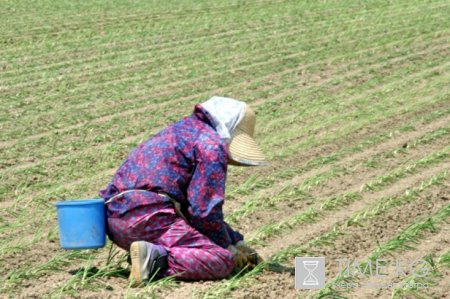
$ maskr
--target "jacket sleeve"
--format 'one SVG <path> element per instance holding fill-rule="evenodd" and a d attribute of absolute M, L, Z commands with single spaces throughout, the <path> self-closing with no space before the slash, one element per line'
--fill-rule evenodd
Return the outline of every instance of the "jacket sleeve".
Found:
<path fill-rule="evenodd" d="M 225 222 L 225 224 L 227 228 L 228 233 L 231 239 L 232 244 L 236 244 L 238 242 L 243 240 L 244 239 L 243 235 L 239 232 L 235 230 L 234 230 L 230 227 L 228 223 Z"/>
<path fill-rule="evenodd" d="M 189 204 L 188 212 L 191 224 L 195 228 L 201 233 L 206 236 L 219 246 L 226 248 L 233 243 L 234 234 L 229 230 L 229 226 L 225 223 L 222 209 L 224 201 L 225 186 L 228 154 L 223 145 L 211 144 L 202 144 L 201 147 L 194 148 L 195 154 L 195 166 L 192 177 L 187 192 Z"/>

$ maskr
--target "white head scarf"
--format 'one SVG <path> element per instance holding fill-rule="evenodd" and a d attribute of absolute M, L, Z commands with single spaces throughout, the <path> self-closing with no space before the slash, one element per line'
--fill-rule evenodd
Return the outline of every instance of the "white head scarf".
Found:
<path fill-rule="evenodd" d="M 222 139 L 224 139 L 227 143 L 231 143 L 231 135 L 237 126 L 244 116 L 245 112 L 246 104 L 245 102 L 239 101 L 231 98 L 215 96 L 200 105 L 212 116 L 216 130 Z"/>

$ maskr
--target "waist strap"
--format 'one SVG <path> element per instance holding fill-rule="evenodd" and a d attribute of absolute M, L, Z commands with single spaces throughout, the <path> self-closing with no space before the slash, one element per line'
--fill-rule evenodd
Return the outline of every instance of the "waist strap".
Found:
<path fill-rule="evenodd" d="M 154 192 L 161 196 L 167 198 L 171 201 L 174 206 L 175 211 L 178 216 L 182 218 L 188 223 L 189 223 L 187 219 L 181 211 L 181 204 L 167 194 L 163 192 Z M 131 189 L 122 192 L 112 197 L 105 202 L 105 204 L 107 204 L 111 202 L 115 199 L 127 193 L 136 192 L 152 192 L 150 191 L 139 189 Z"/>
<path fill-rule="evenodd" d="M 139 189 L 132 189 L 124 191 L 123 191 L 120 193 L 112 197 L 105 202 L 105 204 L 107 204 L 111 202 L 115 199 L 127 193 L 136 192 L 148 192 L 150 191 Z"/>

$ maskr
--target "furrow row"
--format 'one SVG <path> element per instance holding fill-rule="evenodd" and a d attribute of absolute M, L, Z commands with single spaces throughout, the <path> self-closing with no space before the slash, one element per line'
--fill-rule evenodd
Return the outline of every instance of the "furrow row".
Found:
<path fill-rule="evenodd" d="M 136 44 L 142 44 L 146 41 L 141 39 L 122 45 L 115 44 L 104 49 L 98 45 L 94 49 L 90 49 L 87 53 L 88 57 L 79 58 L 79 53 L 76 57 L 72 57 L 66 53 L 61 53 L 60 60 L 55 52 L 51 57 L 51 64 L 47 60 L 42 63 L 37 65 L 25 65 L 21 59 L 19 68 L 11 71 L 5 70 L 2 74 L 3 78 L 8 78 L 16 80 L 25 75 L 28 80 L 35 80 L 30 75 L 36 74 L 40 78 L 42 71 L 56 71 L 60 69 L 66 69 L 73 75 L 76 66 L 82 66 L 84 72 L 94 70 L 98 73 L 110 69 L 111 58 L 118 62 L 126 63 L 126 60 L 121 61 L 116 58 L 125 58 L 132 54 L 133 61 L 139 61 L 144 57 L 148 57 L 148 53 L 152 50 L 158 50 L 158 56 L 165 52 L 172 53 L 176 52 L 178 57 L 181 55 L 186 58 L 186 52 L 191 54 L 208 49 L 205 53 L 211 52 L 211 47 L 208 47 L 208 43 L 214 43 L 219 44 L 222 38 L 232 38 L 237 41 L 246 42 L 240 34 L 247 33 L 251 33 L 250 36 L 266 35 L 263 32 L 279 31 L 294 26 L 303 30 L 295 32 L 298 35 L 331 27 L 349 25 L 353 23 L 361 22 L 360 17 L 373 14 L 373 11 L 364 11 L 364 14 L 356 14 L 348 15 L 348 19 L 339 18 L 333 23 L 333 18 L 316 22 L 314 28 L 301 28 L 308 25 L 307 20 L 295 18 L 285 18 L 281 23 L 278 18 L 276 22 L 266 22 L 263 26 L 253 27 L 250 26 L 238 29 L 222 32 L 215 33 L 212 35 L 202 35 L 197 38 L 190 35 L 183 34 L 184 38 L 188 35 L 189 39 L 176 38 L 176 40 L 170 37 L 166 43 L 158 37 L 156 45 L 154 39 L 150 40 L 152 44 L 136 48 Z M 412 14 L 419 11 L 415 8 L 399 12 L 396 9 L 390 17 L 395 18 L 400 16 Z M 207 43 L 202 43 L 202 49 L 195 48 L 194 51 L 186 51 L 186 46 L 190 46 L 202 41 Z M 10 87 L 9 81 L 2 80 L 4 86 Z M 99 63 L 103 61 L 103 65 L 91 64 L 91 62 Z M 61 71 L 57 73 L 60 75 L 66 73 Z M 174 59 L 166 56 L 166 60 Z M 380 22 L 374 24 L 380 25 Z M 228 47 L 222 49 L 229 49 L 229 45 Z M 334 15 L 332 17 L 340 17 Z M 182 51 L 178 50 L 182 47 Z"/>

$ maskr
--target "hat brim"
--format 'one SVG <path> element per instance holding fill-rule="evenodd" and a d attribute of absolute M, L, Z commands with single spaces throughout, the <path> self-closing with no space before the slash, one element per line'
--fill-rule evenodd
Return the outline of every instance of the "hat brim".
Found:
<path fill-rule="evenodd" d="M 230 158 L 231 162 L 236 162 L 231 164 L 251 166 L 263 166 L 268 164 L 264 155 L 259 147 L 251 136 L 238 128 L 237 127 L 234 133 L 233 133 L 231 141 L 229 145 L 229 150 Z"/>

